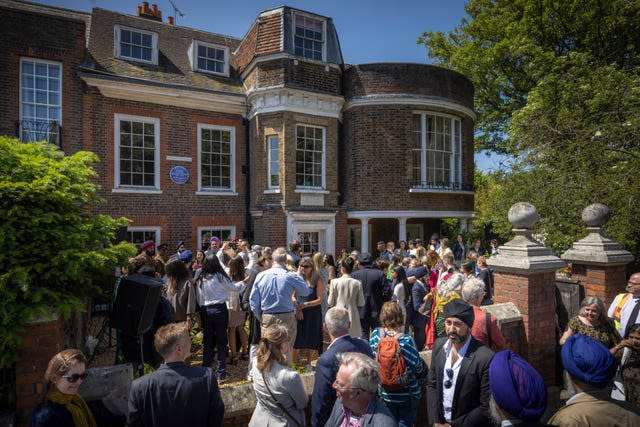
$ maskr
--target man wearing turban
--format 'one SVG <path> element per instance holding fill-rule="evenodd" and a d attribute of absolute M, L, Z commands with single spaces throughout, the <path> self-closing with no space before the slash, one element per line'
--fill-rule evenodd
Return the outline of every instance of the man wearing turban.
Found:
<path fill-rule="evenodd" d="M 562 347 L 561 354 L 562 363 L 569 375 L 569 379 L 576 392 L 566 403 L 566 405 L 556 412 L 548 422 L 559 427 L 583 425 L 593 427 L 635 427 L 640 426 L 640 413 L 638 407 L 626 402 L 611 400 L 608 385 L 615 375 L 616 365 L 613 356 L 604 344 L 590 337 L 577 334 L 569 337 Z"/>
<path fill-rule="evenodd" d="M 451 301 L 443 307 L 446 337 L 439 338 L 434 345 L 427 384 L 428 425 L 432 427 L 487 426 L 491 424 L 489 416 L 489 402 L 491 394 L 489 386 L 489 365 L 494 353 L 471 336 L 470 331 L 474 321 L 474 311 L 470 305 L 458 298 Z"/>
<path fill-rule="evenodd" d="M 491 417 L 495 425 L 516 425 L 525 427 L 543 426 L 538 421 L 547 408 L 547 390 L 541 375 L 527 362 L 515 353 L 509 350 L 504 350 L 495 354 L 489 366 L 489 381 L 491 393 L 490 410 Z"/>

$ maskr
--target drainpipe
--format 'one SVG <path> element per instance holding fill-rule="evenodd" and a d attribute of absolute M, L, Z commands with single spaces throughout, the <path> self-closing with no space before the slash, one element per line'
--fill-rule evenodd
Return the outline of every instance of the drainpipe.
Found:
<path fill-rule="evenodd" d="M 250 207 L 251 202 L 250 187 L 251 176 L 250 171 L 250 122 L 247 118 L 243 118 L 243 122 L 245 138 L 245 163 L 242 167 L 242 170 L 245 180 L 244 190 L 245 194 L 245 225 L 243 234 L 243 238 L 249 239 L 250 243 L 254 245 L 253 238 L 254 234 L 252 229 L 252 225 Z"/>

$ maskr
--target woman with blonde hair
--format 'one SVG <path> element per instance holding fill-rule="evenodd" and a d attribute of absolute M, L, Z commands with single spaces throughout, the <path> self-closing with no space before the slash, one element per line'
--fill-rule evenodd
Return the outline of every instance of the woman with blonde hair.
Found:
<path fill-rule="evenodd" d="M 52 427 L 59 426 L 82 427 L 96 427 L 96 422 L 92 413 L 84 400 L 78 393 L 78 388 L 87 375 L 85 371 L 86 359 L 82 352 L 76 349 L 66 349 L 57 354 L 49 361 L 44 377 L 47 382 L 45 400 L 32 412 L 31 427 Z"/>
<path fill-rule="evenodd" d="M 304 410 L 308 402 L 308 397 L 299 374 L 287 366 L 286 356 L 290 343 L 287 330 L 283 325 L 274 324 L 264 329 L 256 354 L 256 362 L 252 370 L 253 385 L 256 396 L 257 403 L 248 427 L 303 427 L 305 423 Z"/>
<path fill-rule="evenodd" d="M 307 363 L 305 367 L 308 371 L 312 371 L 311 360 L 317 350 L 318 356 L 322 351 L 323 338 L 322 331 L 322 312 L 321 308 L 322 296 L 325 292 L 325 286 L 323 280 L 314 267 L 313 260 L 309 257 L 303 257 L 299 263 L 303 277 L 307 285 L 312 291 L 305 297 L 297 296 L 296 308 L 297 328 L 297 332 L 293 348 L 293 362 L 300 365 L 300 351 L 304 352 Z"/>

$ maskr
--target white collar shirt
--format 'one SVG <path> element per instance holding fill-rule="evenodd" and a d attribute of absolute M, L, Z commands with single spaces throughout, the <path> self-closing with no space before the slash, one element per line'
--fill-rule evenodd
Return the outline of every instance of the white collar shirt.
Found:
<path fill-rule="evenodd" d="M 457 379 L 460 369 L 462 361 L 468 349 L 471 339 L 471 335 L 468 336 L 465 343 L 458 352 L 458 360 L 452 365 L 452 353 L 451 349 L 452 345 L 450 340 L 446 341 L 443 347 L 446 357 L 445 363 L 443 369 L 443 382 L 442 386 L 443 394 L 443 401 L 444 417 L 446 421 L 450 423 L 452 418 L 452 405 L 456 387 Z M 453 373 L 451 378 L 446 374 L 448 369 L 452 369 Z M 451 385 L 448 389 L 443 384 L 447 381 L 451 381 Z"/>

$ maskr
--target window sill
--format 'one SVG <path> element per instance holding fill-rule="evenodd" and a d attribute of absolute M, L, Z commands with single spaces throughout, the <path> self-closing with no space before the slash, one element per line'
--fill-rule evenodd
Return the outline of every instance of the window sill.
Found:
<path fill-rule="evenodd" d="M 266 189 L 268 190 L 264 190 L 263 194 L 279 194 L 281 193 L 280 189 Z"/>
<path fill-rule="evenodd" d="M 298 193 L 317 194 L 330 194 L 330 191 L 320 188 L 296 188 L 293 193 Z"/>
<path fill-rule="evenodd" d="M 196 195 L 213 196 L 236 196 L 239 194 L 238 193 L 234 191 L 216 190 L 200 190 L 195 193 Z"/>
<path fill-rule="evenodd" d="M 117 188 L 113 188 L 111 193 L 129 193 L 152 194 L 163 194 L 162 190 L 153 188 L 154 189 L 150 188 L 149 189 L 145 188 L 134 188 L 121 187 Z"/>
<path fill-rule="evenodd" d="M 473 195 L 476 194 L 472 191 L 449 189 L 425 188 L 410 188 L 408 193 L 441 193 L 456 194 Z"/>

